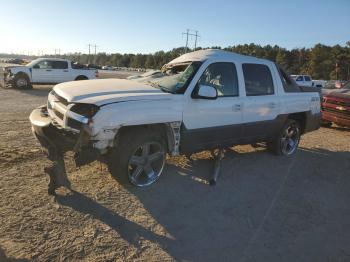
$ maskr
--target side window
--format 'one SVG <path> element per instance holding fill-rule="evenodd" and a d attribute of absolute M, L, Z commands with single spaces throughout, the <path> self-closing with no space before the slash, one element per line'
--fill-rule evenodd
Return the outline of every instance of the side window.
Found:
<path fill-rule="evenodd" d="M 67 69 L 68 67 L 68 63 L 65 61 L 52 61 L 53 65 L 53 69 Z"/>
<path fill-rule="evenodd" d="M 308 76 L 304 76 L 305 81 L 311 81 L 311 78 Z"/>
<path fill-rule="evenodd" d="M 232 96 L 238 96 L 238 81 L 236 68 L 233 63 L 225 62 L 212 63 L 214 64 L 209 65 L 202 75 L 198 82 L 199 85 L 205 85 L 214 87 L 217 89 L 219 97 Z"/>
<path fill-rule="evenodd" d="M 270 70 L 266 65 L 260 64 L 243 64 L 242 66 L 244 77 L 245 82 L 246 94 L 248 96 L 270 95 L 274 94 L 274 89 L 273 82 Z"/>
<path fill-rule="evenodd" d="M 296 79 L 296 81 L 303 81 L 303 76 L 298 76 Z"/>
<path fill-rule="evenodd" d="M 39 69 L 51 69 L 53 68 L 52 61 L 42 60 L 44 61 L 41 61 L 34 66 L 34 68 Z"/>

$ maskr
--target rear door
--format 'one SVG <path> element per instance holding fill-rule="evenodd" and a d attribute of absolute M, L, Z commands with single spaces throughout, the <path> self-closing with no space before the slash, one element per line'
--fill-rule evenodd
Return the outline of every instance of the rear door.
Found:
<path fill-rule="evenodd" d="M 70 71 L 68 67 L 68 62 L 66 61 L 62 61 L 56 60 L 58 61 L 52 61 L 53 63 L 52 77 L 54 78 L 56 83 L 59 83 L 73 80 L 71 76 Z"/>
<path fill-rule="evenodd" d="M 244 140 L 251 142 L 258 140 L 263 140 L 272 136 L 273 136 L 276 130 L 283 120 L 279 117 L 280 107 L 280 103 L 277 91 L 277 84 L 274 80 L 272 72 L 273 72 L 272 66 L 264 64 L 250 63 L 243 63 L 242 68 L 245 86 L 245 94 L 243 110 L 243 123 L 244 121 L 243 132 Z"/>

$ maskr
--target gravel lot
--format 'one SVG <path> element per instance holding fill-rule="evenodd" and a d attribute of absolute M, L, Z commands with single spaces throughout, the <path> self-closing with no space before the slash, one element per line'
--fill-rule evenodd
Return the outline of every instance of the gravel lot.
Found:
<path fill-rule="evenodd" d="M 263 147 L 239 146 L 229 149 L 223 162 L 222 171 L 217 186 L 211 188 L 207 183 L 213 164 L 208 153 L 204 152 L 193 156 L 190 161 L 182 157 L 170 158 L 162 178 L 153 186 L 143 189 L 121 184 L 110 177 L 105 166 L 96 162 L 76 170 L 69 155 L 67 156 L 68 174 L 75 191 L 70 193 L 62 188 L 55 200 L 47 195 L 47 179 L 42 170 L 48 162 L 31 134 L 28 117 L 32 109 L 45 103 L 50 86 L 35 86 L 34 90 L 23 91 L 0 89 L 0 261 L 69 261 L 73 260 L 96 261 L 322 261 L 350 261 L 350 131 L 342 128 L 324 128 L 304 136 L 297 154 L 290 158 L 277 157 L 268 153 Z"/>

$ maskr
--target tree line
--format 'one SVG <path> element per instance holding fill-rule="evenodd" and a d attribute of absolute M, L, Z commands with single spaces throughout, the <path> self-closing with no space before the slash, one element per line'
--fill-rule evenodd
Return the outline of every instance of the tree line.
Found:
<path fill-rule="evenodd" d="M 311 75 L 313 79 L 323 79 L 328 80 L 333 79 L 346 80 L 350 80 L 350 40 L 346 46 L 337 45 L 329 46 L 321 44 L 317 44 L 311 48 L 296 48 L 289 50 L 276 45 L 272 46 L 268 45 L 263 46 L 254 44 L 247 44 L 225 47 L 227 48 L 215 47 L 211 47 L 224 50 L 271 60 L 278 63 L 290 74 L 307 74 Z M 66 58 L 84 64 L 106 65 L 118 67 L 146 68 L 151 69 L 160 69 L 166 63 L 179 56 L 185 52 L 185 47 L 175 48 L 170 51 L 159 51 L 152 54 L 128 54 L 112 53 L 114 54 L 99 53 L 95 55 L 77 53 L 65 54 L 58 57 Z M 195 50 L 203 49 L 199 47 Z M 194 51 L 190 49 L 187 51 Z"/>

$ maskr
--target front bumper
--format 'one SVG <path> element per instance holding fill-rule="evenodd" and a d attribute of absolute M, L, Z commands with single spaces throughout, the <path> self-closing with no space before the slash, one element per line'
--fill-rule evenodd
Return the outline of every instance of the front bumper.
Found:
<path fill-rule="evenodd" d="M 50 117 L 48 114 L 46 106 L 42 106 L 35 109 L 31 113 L 29 118 L 32 126 L 32 131 L 34 135 L 40 143 L 43 148 L 49 151 L 50 156 L 50 150 L 54 150 L 52 149 L 55 148 L 60 151 L 63 152 L 69 151 L 74 149 L 74 146 L 78 138 L 77 135 L 71 134 L 60 129 L 53 125 Z"/>
<path fill-rule="evenodd" d="M 347 118 L 340 114 L 332 113 L 326 111 L 322 111 L 322 119 L 325 121 L 331 122 L 336 124 L 340 126 L 350 127 L 350 118 Z"/>
<path fill-rule="evenodd" d="M 32 127 L 32 131 L 34 135 L 41 145 L 47 154 L 49 159 L 54 161 L 57 159 L 57 155 L 64 153 L 68 151 L 75 151 L 75 159 L 77 166 L 80 166 L 92 162 L 92 161 L 100 158 L 100 154 L 99 151 L 93 148 L 91 143 L 89 134 L 82 128 L 79 134 L 69 132 L 59 128 L 52 124 L 52 120 L 48 114 L 46 106 L 42 106 L 33 110 L 29 117 Z"/>
<path fill-rule="evenodd" d="M 1 69 L 0 76 L 0 87 L 6 87 L 8 85 L 12 85 L 13 83 L 14 76 L 4 69 L 2 71 Z"/>

